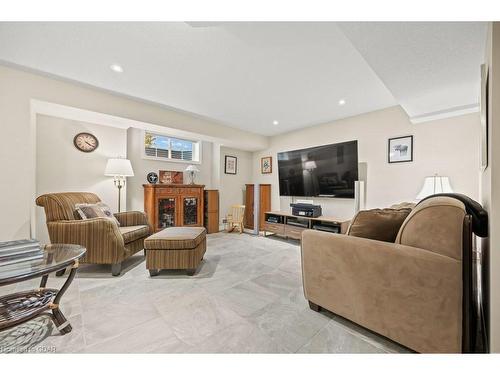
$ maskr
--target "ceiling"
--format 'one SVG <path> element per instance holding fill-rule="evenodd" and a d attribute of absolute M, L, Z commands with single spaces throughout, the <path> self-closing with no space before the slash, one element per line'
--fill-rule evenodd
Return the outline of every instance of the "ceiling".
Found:
<path fill-rule="evenodd" d="M 150 23 L 97 22 L 73 23 L 25 23 L 0 23 L 0 60 L 80 82 L 203 116 L 233 127 L 264 135 L 273 135 L 316 124 L 343 118 L 400 104 L 411 117 L 476 106 L 479 93 L 479 66 L 483 60 L 486 37 L 486 23 L 292 23 L 288 22 L 258 23 L 190 23 L 172 22 Z M 110 69 L 110 64 L 119 64 L 125 70 L 119 74 Z M 345 105 L 339 105 L 339 100 L 345 100 Z"/>
<path fill-rule="evenodd" d="M 410 117 L 416 117 L 460 107 L 477 106 L 480 87 L 480 64 L 484 62 L 487 24 L 471 22 L 439 22 L 383 23 L 370 22 L 366 23 L 344 23 L 340 25 L 345 34 L 388 88 Z"/>

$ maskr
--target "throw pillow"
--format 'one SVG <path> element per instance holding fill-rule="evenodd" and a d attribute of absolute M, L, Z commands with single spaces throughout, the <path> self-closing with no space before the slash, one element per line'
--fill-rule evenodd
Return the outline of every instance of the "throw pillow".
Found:
<path fill-rule="evenodd" d="M 388 208 L 393 209 L 413 209 L 416 205 L 416 203 L 410 202 L 403 202 L 401 203 L 392 205 Z"/>
<path fill-rule="evenodd" d="M 388 242 L 394 242 L 402 224 L 411 211 L 410 207 L 400 209 L 376 209 L 361 211 L 354 217 L 346 235 Z"/>
<path fill-rule="evenodd" d="M 110 208 L 104 203 L 100 202 L 95 204 L 86 204 L 88 203 L 80 204 L 76 204 L 75 207 L 77 212 L 81 219 L 89 219 L 93 218 L 102 217 L 115 221 L 118 226 L 120 226 L 119 222 L 113 214 Z"/>
<path fill-rule="evenodd" d="M 120 222 L 117 219 L 113 214 L 109 206 L 106 204 L 102 202 L 99 202 L 98 205 L 102 210 L 107 217 L 113 220 L 117 223 L 118 226 L 120 226 Z"/>

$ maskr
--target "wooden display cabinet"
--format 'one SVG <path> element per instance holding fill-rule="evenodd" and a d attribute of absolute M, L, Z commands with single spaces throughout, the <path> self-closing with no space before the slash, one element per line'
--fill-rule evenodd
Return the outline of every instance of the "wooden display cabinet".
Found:
<path fill-rule="evenodd" d="M 161 184 L 144 184 L 144 209 L 151 224 L 156 232 L 169 227 L 176 226 L 204 226 L 204 185 Z"/>

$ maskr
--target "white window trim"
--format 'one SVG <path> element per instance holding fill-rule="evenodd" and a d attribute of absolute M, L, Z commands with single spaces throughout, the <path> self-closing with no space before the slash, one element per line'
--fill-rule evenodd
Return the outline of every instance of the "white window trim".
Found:
<path fill-rule="evenodd" d="M 149 160 L 159 161 L 173 163 L 190 164 L 194 164 L 198 165 L 202 164 L 202 140 L 186 137 L 181 137 L 165 133 L 153 131 L 142 130 L 141 135 L 142 133 L 141 144 L 141 149 L 142 159 Z M 184 160 L 168 158 L 164 158 L 146 155 L 144 141 L 146 133 L 150 133 L 156 135 L 168 137 L 183 140 L 190 141 L 196 143 L 197 151 L 193 150 L 193 155 L 197 152 L 199 161 L 191 160 Z"/>

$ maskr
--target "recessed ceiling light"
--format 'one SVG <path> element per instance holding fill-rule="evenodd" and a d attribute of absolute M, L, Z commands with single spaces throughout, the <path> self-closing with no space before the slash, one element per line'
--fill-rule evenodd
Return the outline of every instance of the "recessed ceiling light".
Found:
<path fill-rule="evenodd" d="M 112 64 L 110 67 L 110 69 L 114 71 L 114 72 L 121 73 L 123 72 L 123 68 L 120 65 L 116 64 Z"/>
<path fill-rule="evenodd" d="M 338 101 L 338 103 L 341 107 L 342 106 L 346 104 L 346 101 L 343 99 L 342 99 Z"/>
<path fill-rule="evenodd" d="M 276 120 L 274 120 L 273 123 L 273 125 L 277 125 L 280 123 Z"/>

